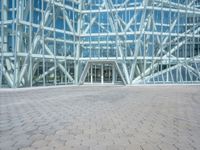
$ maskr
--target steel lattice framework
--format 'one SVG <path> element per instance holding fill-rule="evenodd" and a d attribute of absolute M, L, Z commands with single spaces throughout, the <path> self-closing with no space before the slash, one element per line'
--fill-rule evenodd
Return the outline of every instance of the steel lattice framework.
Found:
<path fill-rule="evenodd" d="M 99 83 L 122 83 L 126 85 L 137 84 L 154 84 L 161 83 L 166 84 L 181 83 L 200 83 L 200 0 L 0 0 L 0 22 L 1 26 L 0 47 L 0 87 L 14 87 L 37 86 L 69 84 Z"/>

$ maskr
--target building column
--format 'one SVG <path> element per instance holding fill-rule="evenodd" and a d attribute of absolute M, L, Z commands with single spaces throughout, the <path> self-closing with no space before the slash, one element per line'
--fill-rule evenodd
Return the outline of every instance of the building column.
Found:
<path fill-rule="evenodd" d="M 90 78 L 91 76 L 91 84 L 93 84 L 93 68 L 92 70 L 93 66 L 94 65 L 90 64 L 91 66 L 90 65 L 91 72 L 90 76 L 91 74 Z"/>
<path fill-rule="evenodd" d="M 103 71 L 103 64 L 101 64 L 101 84 L 105 83 L 104 82 L 104 77 L 103 74 L 104 76 Z"/>
<path fill-rule="evenodd" d="M 115 72 L 115 68 L 113 63 L 112 66 L 112 82 L 114 85 L 115 81 L 115 75 L 116 77 Z"/>

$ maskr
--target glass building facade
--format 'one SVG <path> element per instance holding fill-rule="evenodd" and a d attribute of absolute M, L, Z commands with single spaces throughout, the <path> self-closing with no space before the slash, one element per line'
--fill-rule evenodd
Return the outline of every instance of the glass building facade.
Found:
<path fill-rule="evenodd" d="M 23 87 L 76 84 L 77 85 L 86 84 L 122 84 L 126 85 L 143 84 L 195 84 L 200 83 L 200 0 L 0 0 L 0 68 L 0 87 Z"/>

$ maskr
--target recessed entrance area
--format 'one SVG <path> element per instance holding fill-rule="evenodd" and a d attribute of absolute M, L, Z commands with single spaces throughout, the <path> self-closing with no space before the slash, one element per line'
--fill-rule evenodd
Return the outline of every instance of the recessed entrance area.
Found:
<path fill-rule="evenodd" d="M 116 63 L 114 62 L 92 62 L 94 61 L 87 63 L 84 70 L 85 74 L 85 75 L 83 74 L 81 78 L 82 80 L 81 84 L 124 84 L 125 81 L 123 79 L 122 73 L 120 72 Z"/>
<path fill-rule="evenodd" d="M 86 77 L 85 82 L 90 83 L 114 83 L 114 75 L 115 69 L 113 64 L 90 64 L 90 68 L 89 69 Z"/>

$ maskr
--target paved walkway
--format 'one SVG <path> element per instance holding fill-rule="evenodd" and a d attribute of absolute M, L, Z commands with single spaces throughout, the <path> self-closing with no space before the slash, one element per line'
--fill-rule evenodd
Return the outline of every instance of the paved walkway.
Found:
<path fill-rule="evenodd" d="M 36 149 L 45 150 L 50 150 L 54 149 L 61 150 L 153 150 L 200 150 L 200 86 L 149 86 L 145 87 L 141 86 L 129 87 L 120 86 L 114 87 L 83 86 L 79 87 L 71 87 L 48 88 L 30 89 L 0 90 L 0 150 L 15 150 L 19 149 L 24 150 Z"/>

